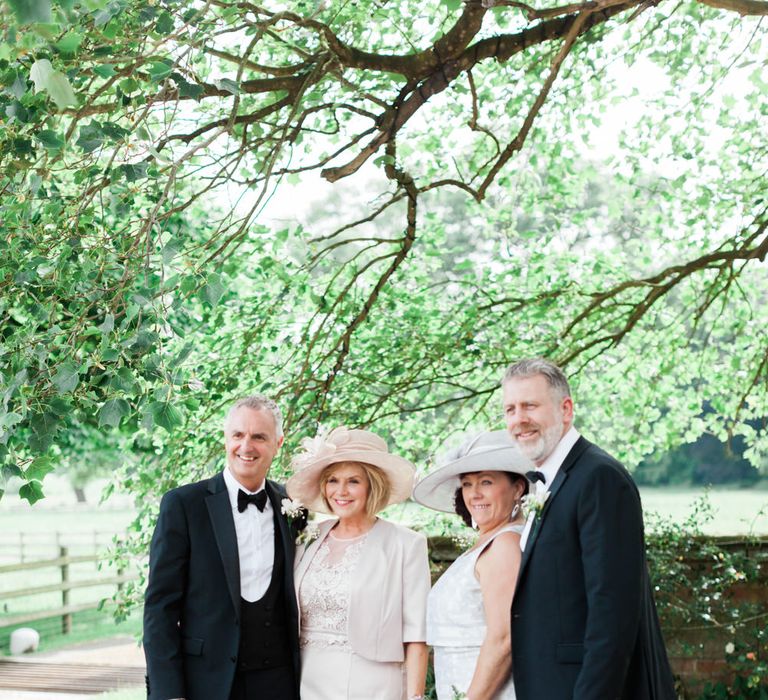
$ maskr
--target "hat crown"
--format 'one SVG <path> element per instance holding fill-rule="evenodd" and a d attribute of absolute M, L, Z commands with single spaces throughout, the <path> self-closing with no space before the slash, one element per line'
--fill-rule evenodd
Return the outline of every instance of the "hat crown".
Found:
<path fill-rule="evenodd" d="M 327 432 L 320 432 L 315 438 L 304 438 L 301 442 L 302 451 L 293 460 L 292 464 L 294 471 L 300 471 L 311 466 L 316 460 L 332 457 L 336 452 L 388 453 L 387 444 L 382 438 L 372 432 L 360 429 L 349 429 L 342 426 Z"/>
<path fill-rule="evenodd" d="M 487 432 L 480 433 L 472 437 L 457 447 L 447 453 L 441 461 L 442 465 L 473 455 L 478 455 L 502 449 L 516 448 L 515 444 L 507 432 L 503 430 Z"/>
<path fill-rule="evenodd" d="M 384 452 L 388 451 L 386 442 L 379 436 L 371 432 L 360 429 L 349 429 L 341 427 L 329 432 L 326 438 L 326 442 L 334 445 L 338 448 L 342 447 L 346 450 L 354 450 Z"/>

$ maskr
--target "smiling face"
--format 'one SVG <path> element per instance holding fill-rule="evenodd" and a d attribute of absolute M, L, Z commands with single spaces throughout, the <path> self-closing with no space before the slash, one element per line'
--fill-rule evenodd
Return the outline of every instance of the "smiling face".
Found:
<path fill-rule="evenodd" d="M 275 419 L 268 410 L 254 409 L 247 407 L 240 407 L 230 413 L 225 424 L 225 445 L 228 469 L 241 485 L 251 491 L 256 491 L 261 487 L 271 464 L 283 441 L 283 437 L 277 438 Z"/>
<path fill-rule="evenodd" d="M 505 472 L 495 471 L 485 471 L 460 475 L 461 495 L 466 506 L 481 534 L 494 529 L 510 520 L 511 513 L 522 496 L 525 489 L 525 481 L 521 479 L 515 479 Z"/>
<path fill-rule="evenodd" d="M 323 477 L 322 482 L 323 494 L 333 513 L 341 519 L 364 520 L 369 517 L 366 508 L 370 488 L 368 478 L 364 469 L 358 464 L 342 463 L 333 466 L 327 475 Z"/>
<path fill-rule="evenodd" d="M 525 455 L 538 466 L 544 462 L 570 427 L 573 419 L 573 403 L 570 396 L 558 397 L 542 374 L 538 374 L 527 377 L 516 377 L 505 381 L 503 385 L 503 405 L 507 430 Z"/>

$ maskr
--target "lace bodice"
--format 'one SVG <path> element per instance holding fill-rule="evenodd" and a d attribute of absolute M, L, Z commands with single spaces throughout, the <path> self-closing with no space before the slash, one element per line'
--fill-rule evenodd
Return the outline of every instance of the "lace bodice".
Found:
<path fill-rule="evenodd" d="M 349 648 L 347 628 L 351 583 L 351 577 L 366 539 L 367 534 L 351 539 L 337 539 L 329 532 L 312 560 L 302 581 L 299 592 L 301 615 L 301 646 L 314 645 Z"/>

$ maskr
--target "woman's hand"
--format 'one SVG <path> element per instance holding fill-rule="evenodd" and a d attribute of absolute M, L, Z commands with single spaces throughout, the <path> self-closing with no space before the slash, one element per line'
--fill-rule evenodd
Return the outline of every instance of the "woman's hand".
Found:
<path fill-rule="evenodd" d="M 428 659 L 428 648 L 425 642 L 408 642 L 404 644 L 405 650 L 405 658 L 406 682 L 407 698 L 423 698 L 425 690 L 425 683 Z"/>

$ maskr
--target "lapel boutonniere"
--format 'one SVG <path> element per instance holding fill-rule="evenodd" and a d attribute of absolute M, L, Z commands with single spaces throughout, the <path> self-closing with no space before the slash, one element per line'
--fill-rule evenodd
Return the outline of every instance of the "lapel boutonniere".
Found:
<path fill-rule="evenodd" d="M 281 513 L 286 516 L 290 527 L 296 538 L 296 545 L 305 542 L 310 533 L 307 532 L 308 528 L 308 511 L 300 501 L 287 498 L 283 498 L 281 502 Z"/>
<path fill-rule="evenodd" d="M 542 484 L 542 489 L 540 490 L 536 488 L 535 492 L 527 494 L 522 498 L 522 506 L 527 519 L 532 512 L 537 517 L 539 517 L 544 508 L 546 502 L 551 492 L 547 490 L 546 491 Z M 537 488 L 539 485 L 537 482 Z"/>

